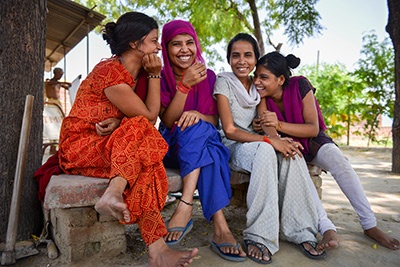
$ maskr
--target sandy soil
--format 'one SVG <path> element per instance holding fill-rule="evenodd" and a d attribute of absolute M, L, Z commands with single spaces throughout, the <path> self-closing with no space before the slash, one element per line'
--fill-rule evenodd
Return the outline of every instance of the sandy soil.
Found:
<path fill-rule="evenodd" d="M 323 204 L 329 216 L 337 227 L 340 244 L 340 248 L 329 252 L 329 260 L 323 264 L 326 266 L 400 266 L 400 250 L 392 251 L 379 246 L 367 237 L 363 233 L 356 214 L 330 174 L 323 174 L 323 194 L 322 198 Z M 342 150 L 349 159 L 359 175 L 368 198 L 377 218 L 379 228 L 400 240 L 400 175 L 396 175 L 390 172 L 391 168 L 391 149 L 383 148 L 371 148 L 343 147 Z M 30 266 L 35 267 L 46 266 L 141 266 L 147 262 L 147 251 L 139 232 L 135 226 L 130 226 L 127 230 L 128 247 L 126 253 L 112 259 L 98 258 L 92 258 L 78 264 L 64 265 L 60 263 L 58 259 L 52 261 L 47 258 L 46 249 L 42 244 L 39 248 L 40 253 L 35 256 L 19 260 L 15 266 Z M 181 244 L 179 248 L 206 247 L 212 234 L 212 227 L 203 217 L 199 201 L 197 199 L 194 204 L 194 226 L 192 230 Z M 230 206 L 225 209 L 225 214 L 231 229 L 239 241 L 242 241 L 242 230 L 245 225 L 245 208 L 241 207 Z M 294 262 L 298 266 L 319 266 L 323 263 L 312 263 L 298 252 L 282 252 L 283 247 L 274 258 L 273 266 L 288 266 Z M 169 219 L 175 208 L 176 202 L 164 208 L 163 216 Z M 192 266 L 208 266 L 199 261 Z M 251 266 L 261 266 L 255 263 Z M 289 249 L 297 250 L 294 246 Z M 207 265 L 211 266 L 223 266 L 221 265 Z"/>

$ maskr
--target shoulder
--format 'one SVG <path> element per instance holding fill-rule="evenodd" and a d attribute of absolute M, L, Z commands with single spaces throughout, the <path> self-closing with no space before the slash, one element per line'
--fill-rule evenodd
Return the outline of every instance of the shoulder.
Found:
<path fill-rule="evenodd" d="M 110 58 L 100 61 L 94 68 L 92 72 L 93 74 L 91 77 L 94 79 L 101 79 L 106 85 L 106 87 L 113 85 L 125 83 L 133 87 L 134 81 L 133 77 L 130 74 L 116 58 Z"/>
<path fill-rule="evenodd" d="M 295 79 L 298 85 L 298 90 L 299 90 L 302 97 L 303 98 L 311 91 L 315 92 L 314 91 L 314 89 L 310 82 L 306 77 L 302 76 L 296 76 L 291 78 L 291 79 Z"/>
<path fill-rule="evenodd" d="M 207 76 L 214 77 L 215 79 L 216 75 L 214 71 L 210 69 L 207 69 Z"/>
<path fill-rule="evenodd" d="M 216 80 L 214 88 L 214 96 L 218 95 L 218 94 L 226 96 L 229 100 L 231 93 L 231 88 L 229 80 L 229 78 L 223 75 L 218 74 L 216 78 Z"/>

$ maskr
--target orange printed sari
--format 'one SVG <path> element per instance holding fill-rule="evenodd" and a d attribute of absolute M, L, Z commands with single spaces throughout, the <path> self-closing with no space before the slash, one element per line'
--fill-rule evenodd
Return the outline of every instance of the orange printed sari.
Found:
<path fill-rule="evenodd" d="M 168 190 L 168 181 L 162 161 L 168 149 L 168 145 L 153 125 L 143 116 L 128 118 L 112 104 L 104 94 L 104 89 L 113 85 L 125 83 L 132 87 L 135 83 L 132 77 L 116 58 L 111 58 L 99 63 L 82 83 L 78 91 L 74 105 L 69 115 L 64 119 L 60 135 L 59 155 L 61 168 L 66 173 L 93 177 L 110 178 L 121 176 L 127 180 L 128 186 L 124 193 L 124 198 L 131 215 L 131 223 L 137 223 L 147 246 L 162 237 L 167 233 L 161 213 Z M 109 136 L 99 136 L 96 132 L 94 124 L 111 117 L 121 119 L 121 125 Z M 147 88 L 146 75 L 142 75 L 136 89 L 138 95 L 144 99 Z"/>

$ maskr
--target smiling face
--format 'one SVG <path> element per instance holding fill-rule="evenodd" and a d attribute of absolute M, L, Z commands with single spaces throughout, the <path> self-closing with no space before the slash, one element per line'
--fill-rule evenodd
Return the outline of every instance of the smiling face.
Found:
<path fill-rule="evenodd" d="M 243 40 L 239 40 L 232 45 L 232 49 L 229 60 L 232 71 L 240 80 L 247 80 L 248 76 L 253 70 L 255 66 L 256 62 L 256 58 L 252 44 L 248 42 Z"/>
<path fill-rule="evenodd" d="M 257 89 L 257 90 L 261 97 L 265 97 L 280 98 L 280 97 L 282 93 L 282 86 L 285 80 L 284 76 L 282 75 L 278 77 L 277 77 L 270 71 L 261 65 L 258 65 L 254 75 L 254 81 L 253 81 Z"/>
<path fill-rule="evenodd" d="M 137 50 L 144 54 L 150 54 L 154 53 L 156 54 L 161 50 L 161 46 L 158 40 L 158 31 L 157 29 L 153 29 L 153 30 L 149 32 L 149 34 L 144 37 L 141 42 L 137 43 Z"/>
<path fill-rule="evenodd" d="M 172 38 L 168 43 L 167 48 L 169 60 L 171 64 L 173 71 L 177 74 L 181 74 L 188 68 L 192 65 L 195 60 L 197 51 L 196 45 L 194 39 L 191 35 L 187 34 L 179 34 Z"/>

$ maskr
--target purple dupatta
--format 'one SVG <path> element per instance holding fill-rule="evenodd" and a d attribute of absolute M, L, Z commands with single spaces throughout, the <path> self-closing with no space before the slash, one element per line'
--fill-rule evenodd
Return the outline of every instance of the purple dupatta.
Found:
<path fill-rule="evenodd" d="M 303 111 L 303 100 L 300 92 L 299 85 L 299 79 L 308 79 L 303 76 L 295 76 L 290 78 L 288 86 L 284 88 L 282 96 L 283 103 L 284 109 L 284 116 L 281 112 L 278 107 L 275 103 L 271 98 L 266 98 L 267 109 L 270 111 L 275 112 L 279 121 L 284 121 L 290 123 L 304 124 Z M 325 131 L 327 129 L 322 115 L 320 107 L 316 98 L 314 97 L 317 110 L 318 116 L 319 127 L 321 131 Z M 292 138 L 297 141 L 298 141 L 303 145 L 305 154 L 309 154 L 309 149 L 308 142 L 309 138 Z"/>

